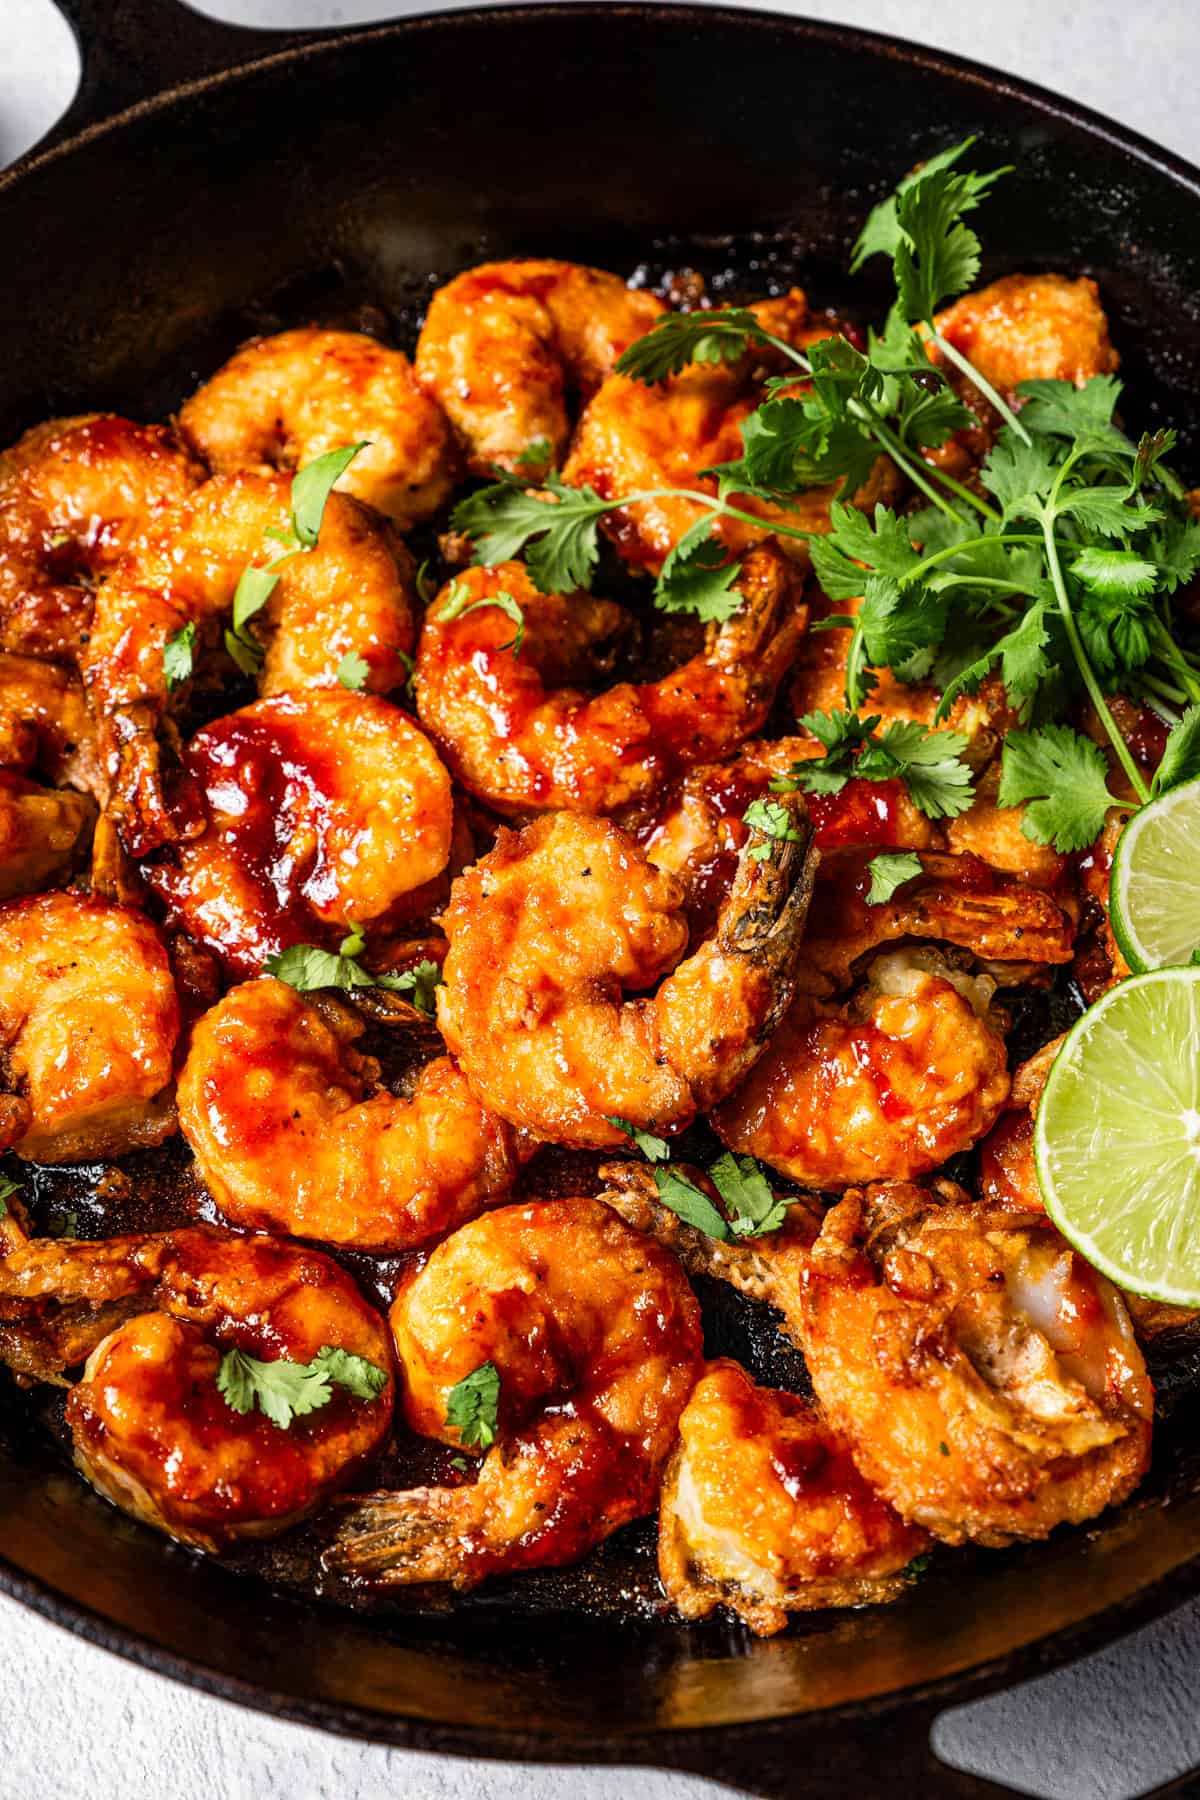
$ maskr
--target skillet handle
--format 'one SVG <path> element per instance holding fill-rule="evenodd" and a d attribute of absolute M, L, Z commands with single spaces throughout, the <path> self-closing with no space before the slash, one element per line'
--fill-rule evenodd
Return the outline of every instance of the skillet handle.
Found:
<path fill-rule="evenodd" d="M 202 16 L 182 0 L 54 0 L 74 30 L 83 66 L 79 88 L 67 111 L 36 147 L 37 155 L 134 104 L 153 97 L 178 84 L 237 67 L 260 56 L 336 34 L 274 31 L 230 25 Z"/>
<path fill-rule="evenodd" d="M 945 1703 L 936 1699 L 897 1704 L 880 1713 L 823 1720 L 815 1714 L 797 1722 L 703 1732 L 672 1742 L 670 1757 L 655 1758 L 659 1765 L 709 1778 L 755 1800 L 931 1800 L 1016 1800 L 1017 1790 L 948 1765 L 936 1755 L 930 1732 Z"/>

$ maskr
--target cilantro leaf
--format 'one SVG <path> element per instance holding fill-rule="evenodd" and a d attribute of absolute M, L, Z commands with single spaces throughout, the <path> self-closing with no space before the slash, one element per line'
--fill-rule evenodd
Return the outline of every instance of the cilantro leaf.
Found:
<path fill-rule="evenodd" d="M 616 373 L 647 384 L 658 382 L 696 363 L 713 366 L 738 362 L 749 342 L 771 341 L 753 313 L 746 309 L 730 308 L 713 311 L 662 314 L 648 333 L 628 348 L 615 363 Z"/>
<path fill-rule="evenodd" d="M 905 662 L 919 650 L 938 644 L 944 630 L 947 603 L 933 588 L 919 585 L 901 586 L 894 577 L 872 573 L 864 583 L 864 598 L 857 617 L 857 625 L 871 665 L 892 667 Z"/>
<path fill-rule="evenodd" d="M 0 1220 L 10 1215 L 8 1200 L 20 1192 L 20 1185 L 5 1175 L 0 1174 Z"/>
<path fill-rule="evenodd" d="M 1050 491 L 1061 457 L 1055 445 L 1037 441 L 1025 442 L 1009 427 L 1005 427 L 999 434 L 980 472 L 980 479 L 1000 503 L 1006 520 L 1024 516 L 1036 516 Z"/>
<path fill-rule="evenodd" d="M 341 659 L 336 669 L 336 677 L 342 687 L 351 691 L 361 691 L 369 675 L 369 666 L 364 658 L 356 652 L 350 652 Z"/>
<path fill-rule="evenodd" d="M 1188 517 L 1172 516 L 1167 518 L 1159 530 L 1152 535 L 1150 552 L 1156 564 L 1162 589 L 1168 595 L 1173 594 L 1179 586 L 1191 581 L 1200 565 L 1200 520 Z"/>
<path fill-rule="evenodd" d="M 538 493 L 528 492 L 507 482 L 496 483 L 464 498 L 453 510 L 452 526 L 473 540 L 475 563 L 489 565 L 513 559 L 524 549 L 530 574 L 542 592 L 563 593 L 589 588 L 599 554 L 598 522 L 615 504 L 602 499 L 590 486 L 569 487 L 557 477 L 549 476 Z"/>
<path fill-rule="evenodd" d="M 628 1136 L 649 1162 L 653 1163 L 668 1160 L 670 1155 L 670 1147 L 666 1140 L 636 1126 L 621 1117 L 605 1115 L 607 1122 Z"/>
<path fill-rule="evenodd" d="M 1021 829 L 1032 841 L 1051 844 L 1061 853 L 1082 850 L 1094 842 L 1103 829 L 1109 808 L 1118 803 L 1108 788 L 1106 759 L 1099 746 L 1067 725 L 1046 725 L 1039 730 L 1010 732 L 1005 738 L 998 800 L 1000 807 L 1027 806 Z"/>
<path fill-rule="evenodd" d="M 163 670 L 168 689 L 178 686 L 191 677 L 194 663 L 194 649 L 198 627 L 194 621 L 190 621 L 165 641 L 162 658 Z"/>
<path fill-rule="evenodd" d="M 1067 379 L 1037 379 L 1020 382 L 1015 391 L 1025 402 L 1021 412 L 1021 423 L 1033 433 L 1087 441 L 1132 452 L 1134 448 L 1127 437 L 1111 423 L 1122 389 L 1122 383 L 1113 375 L 1102 374 L 1091 377 L 1081 388 Z"/>
<path fill-rule="evenodd" d="M 423 959 L 408 970 L 398 973 L 384 973 L 369 977 L 370 983 L 388 990 L 408 993 L 414 1007 L 430 1016 L 436 1015 L 436 990 L 443 980 L 441 967 L 431 959 Z"/>
<path fill-rule="evenodd" d="M 342 1388 L 355 1398 L 369 1400 L 376 1398 L 387 1385 L 389 1371 L 354 1353 L 338 1346 L 324 1345 L 317 1353 L 310 1366 L 321 1370 L 331 1383 Z"/>
<path fill-rule="evenodd" d="M 855 245 L 850 266 L 850 274 L 856 274 L 870 257 L 876 254 L 894 255 L 902 236 L 897 214 L 897 201 L 923 179 L 954 166 L 976 141 L 977 134 L 973 134 L 929 158 L 902 178 L 893 193 L 872 208 Z"/>
<path fill-rule="evenodd" d="M 1151 593 L 1157 584 L 1158 574 L 1154 564 L 1131 550 L 1114 549 L 1106 546 L 1085 546 L 1070 564 L 1071 573 L 1087 591 L 1105 599 L 1119 600 L 1138 597 Z"/>
<path fill-rule="evenodd" d="M 281 557 L 264 566 L 250 564 L 243 571 L 234 593 L 232 612 L 233 632 L 241 639 L 247 621 L 262 610 L 270 598 L 280 578 L 280 566 L 289 557 Z"/>
<path fill-rule="evenodd" d="M 263 647 L 255 640 L 248 636 L 244 637 L 226 627 L 223 636 L 224 648 L 232 661 L 242 673 L 255 678 L 261 668 L 265 654 Z"/>
<path fill-rule="evenodd" d="M 730 558 L 730 552 L 711 533 L 712 520 L 705 516 L 684 533 L 665 559 L 655 588 L 655 605 L 667 613 L 691 612 L 703 622 L 723 622 L 736 614 L 742 604 L 742 595 L 733 586 L 741 570 L 740 560 Z"/>
<path fill-rule="evenodd" d="M 654 1168 L 654 1178 L 659 1196 L 665 1206 L 689 1225 L 718 1241 L 727 1241 L 730 1236 L 730 1227 L 707 1195 L 674 1168 Z"/>
<path fill-rule="evenodd" d="M 1003 171 L 997 170 L 982 176 L 943 167 L 922 172 L 920 178 L 896 198 L 896 219 L 900 235 L 892 256 L 901 310 L 910 321 L 929 321 L 943 301 L 967 290 L 980 268 L 980 242 L 975 233 L 961 222 L 962 215 L 973 209 Z"/>
<path fill-rule="evenodd" d="M 1083 525 L 1108 537 L 1123 537 L 1163 519 L 1162 509 L 1149 503 L 1132 501 L 1132 490 L 1126 486 L 1098 485 L 1089 487 L 1067 488 L 1054 504 L 1056 513 L 1074 518 Z"/>
<path fill-rule="evenodd" d="M 888 901 L 901 885 L 923 873 L 923 866 L 919 856 L 911 852 L 879 853 L 866 864 L 871 877 L 871 884 L 867 897 L 868 905 L 877 905 Z"/>
<path fill-rule="evenodd" d="M 911 540 L 909 523 L 881 504 L 876 505 L 873 521 L 861 511 L 840 501 L 831 505 L 829 541 L 846 557 L 862 563 L 878 574 L 901 578 L 920 560 Z M 854 593 L 861 593 L 865 571 L 858 571 L 859 586 Z"/>
<path fill-rule="evenodd" d="M 1187 709 L 1169 733 L 1163 756 L 1153 779 L 1152 794 L 1156 797 L 1188 780 L 1200 775 L 1200 705 L 1194 705 Z"/>
<path fill-rule="evenodd" d="M 446 1425 L 457 1430 L 463 1447 L 478 1447 L 486 1452 L 496 1440 L 501 1377 L 494 1363 L 489 1359 L 452 1387 L 447 1396 Z"/>
<path fill-rule="evenodd" d="M 751 802 L 743 816 L 743 822 L 766 839 L 781 842 L 805 842 L 806 833 L 793 825 L 792 816 L 787 807 L 777 800 L 758 799 Z M 772 854 L 769 841 L 748 848 L 747 855 L 754 861 L 763 862 Z"/>
<path fill-rule="evenodd" d="M 968 809 L 974 797 L 972 772 L 961 756 L 968 743 L 964 733 L 944 730 L 927 731 L 918 721 L 894 721 L 885 728 L 876 744 L 868 746 L 860 756 L 856 772 L 872 780 L 897 775 L 904 780 L 914 805 L 929 818 L 954 817 Z"/>
<path fill-rule="evenodd" d="M 338 479 L 367 445 L 368 439 L 357 443 L 336 448 L 318 456 L 297 470 L 291 485 L 291 509 L 292 527 L 297 541 L 303 549 L 311 549 L 317 544 L 329 495 Z"/>
<path fill-rule="evenodd" d="M 970 429 L 978 425 L 978 419 L 937 373 L 928 370 L 918 380 L 905 373 L 898 382 L 896 429 L 905 443 L 928 448 L 941 447 L 957 431 Z"/>
<path fill-rule="evenodd" d="M 726 1150 L 712 1165 L 709 1174 L 730 1214 L 729 1226 L 737 1237 L 761 1236 L 779 1229 L 787 1218 L 787 1204 L 775 1196 L 753 1156 L 738 1156 Z"/>
<path fill-rule="evenodd" d="M 515 460 L 515 468 L 523 474 L 537 476 L 543 473 L 553 461 L 554 447 L 550 440 L 544 437 L 539 437 L 529 443 Z"/>
<path fill-rule="evenodd" d="M 327 951 L 313 944 L 296 944 L 265 958 L 264 971 L 301 992 L 330 988 L 345 990 L 376 985 L 376 980 L 352 957 Z"/>

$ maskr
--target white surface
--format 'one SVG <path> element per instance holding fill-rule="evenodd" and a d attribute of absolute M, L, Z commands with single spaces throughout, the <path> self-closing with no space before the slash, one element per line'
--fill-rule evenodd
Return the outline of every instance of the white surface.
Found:
<path fill-rule="evenodd" d="M 572 1771 L 468 1763 L 341 1742 L 301 1728 L 276 1723 L 159 1680 L 74 1640 L 0 1600 L 0 1796 L 34 1800 L 433 1800 L 715 1800 L 728 1791 L 705 1782 L 644 1771 Z M 1195 1699 L 1200 1647 L 1200 1608 L 1190 1606 L 1089 1662 L 942 1718 L 935 1739 L 946 1758 L 1045 1800 L 1128 1800 L 1200 1762 L 1200 1726 Z M 1029 0 L 810 0 L 794 11 L 870 25 L 999 65 L 1085 101 L 1200 161 L 1200 114 L 1194 101 L 1200 19 L 1197 1 Z M 73 92 L 78 65 L 70 34 L 47 0 L 0 0 L 0 164 L 16 155 L 53 123 Z M 406 9 L 387 0 L 209 0 L 203 10 L 226 19 L 281 28 L 373 21 Z"/>

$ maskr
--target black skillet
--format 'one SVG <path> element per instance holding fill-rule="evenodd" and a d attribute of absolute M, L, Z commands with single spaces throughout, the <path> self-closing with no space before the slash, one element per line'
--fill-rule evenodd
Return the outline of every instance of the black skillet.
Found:
<path fill-rule="evenodd" d="M 986 210 L 990 268 L 1091 270 L 1101 281 L 1140 424 L 1156 413 L 1184 428 L 1184 461 L 1195 463 L 1200 402 L 1200 174 L 1107 121 L 1008 78 L 866 33 L 751 12 L 588 3 L 449 14 L 312 41 L 217 26 L 169 0 L 61 0 L 85 51 L 82 91 L 46 144 L 0 181 L 0 443 L 50 413 L 95 407 L 164 412 L 258 319 L 301 315 L 368 296 L 410 317 L 435 270 L 443 276 L 483 254 L 553 253 L 623 269 L 688 261 L 743 292 L 798 270 L 819 301 L 840 299 L 848 247 L 867 205 L 922 153 L 978 130 L 993 157 L 1018 166 Z M 943 1707 L 1057 1665 L 1166 1610 L 1200 1588 L 1200 1458 L 1189 1399 L 1159 1431 L 1156 1466 L 1141 1498 L 1094 1526 L 1028 1550 L 946 1560 L 893 1609 L 820 1619 L 767 1643 L 730 1631 L 588 1618 L 585 1609 L 490 1607 L 369 1619 L 276 1591 L 176 1550 L 94 1499 L 6 1394 L 0 1448 L 0 1588 L 94 1642 L 230 1699 L 350 1735 L 477 1756 L 648 1764 L 695 1771 L 761 1795 L 999 1794 L 994 1785 L 945 1769 L 928 1746 L 930 1722 Z"/>

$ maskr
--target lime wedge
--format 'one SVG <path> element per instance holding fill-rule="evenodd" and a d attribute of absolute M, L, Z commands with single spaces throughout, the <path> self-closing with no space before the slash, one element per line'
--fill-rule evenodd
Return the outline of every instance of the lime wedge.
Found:
<path fill-rule="evenodd" d="M 1200 1308 L 1200 968 L 1166 968 L 1130 978 L 1109 990 L 1073 1026 L 1056 1058 L 1038 1106 L 1034 1141 L 1039 1184 L 1048 1214 L 1083 1256 L 1120 1286 L 1164 1302 Z"/>
<path fill-rule="evenodd" d="M 1110 878 L 1111 922 L 1122 953 L 1135 973 L 1188 962 L 1200 939 L 1200 785 L 1197 777 L 1137 810 L 1119 837 Z"/>

